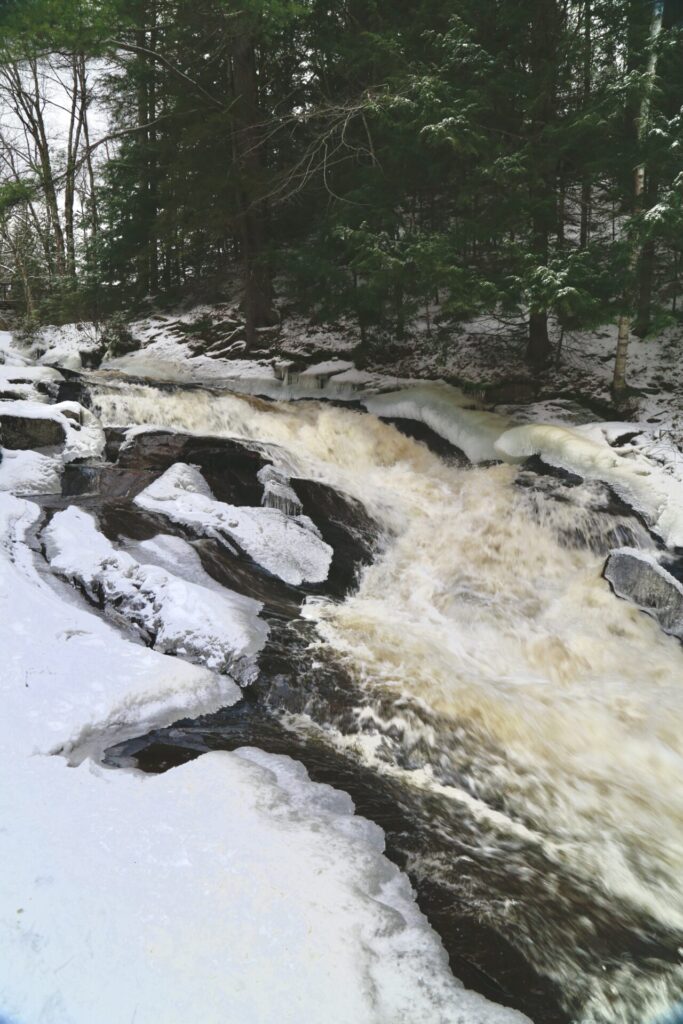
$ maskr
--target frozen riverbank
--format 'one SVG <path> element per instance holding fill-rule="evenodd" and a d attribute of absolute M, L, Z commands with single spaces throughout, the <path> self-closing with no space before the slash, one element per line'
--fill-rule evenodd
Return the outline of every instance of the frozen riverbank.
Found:
<path fill-rule="evenodd" d="M 245 598 L 237 607 L 233 633 L 224 628 L 232 610 L 216 596 L 213 613 L 196 622 L 205 631 L 222 629 L 222 648 L 198 639 L 193 665 L 182 659 L 181 641 L 174 640 L 175 659 L 148 649 L 86 610 L 66 586 L 47 576 L 32 541 L 41 520 L 41 507 L 8 491 L 40 490 L 41 478 L 22 479 L 21 472 L 33 473 L 32 453 L 11 451 L 0 465 L 0 619 L 6 666 L 1 679 L 0 792 L 0 1015 L 12 1024 L 111 1024 L 122 1019 L 144 1024 L 198 1021 L 309 1022 L 323 1014 L 331 1022 L 510 1022 L 524 1019 L 466 990 L 451 975 L 443 948 L 417 907 L 407 878 L 383 856 L 382 830 L 356 815 L 346 794 L 311 782 L 297 762 L 251 749 L 212 754 L 158 777 L 100 768 L 86 755 L 110 743 L 191 714 L 207 713 L 241 698 L 233 678 L 202 666 L 201 647 L 223 659 L 228 645 L 240 656 L 255 657 L 264 631 L 252 622 L 256 642 L 246 636 Z M 165 633 L 185 627 L 181 606 L 210 599 L 211 589 L 169 578 L 169 571 L 147 566 L 97 539 L 92 519 L 54 518 L 51 553 L 62 573 L 125 595 L 129 607 L 158 584 Z M 57 482 L 69 450 L 36 453 L 52 460 Z M 178 561 L 178 546 L 168 545 L 156 558 Z M 52 407 L 35 402 L 34 414 Z"/>

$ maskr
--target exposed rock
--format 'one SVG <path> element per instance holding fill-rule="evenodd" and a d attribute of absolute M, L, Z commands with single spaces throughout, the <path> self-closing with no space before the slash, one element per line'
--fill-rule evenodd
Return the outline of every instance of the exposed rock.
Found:
<path fill-rule="evenodd" d="M 45 416 L 27 417 L 0 412 L 0 443 L 3 447 L 11 449 L 36 449 L 54 446 L 61 446 L 65 443 L 66 437 L 64 428 L 56 419 Z"/>
<path fill-rule="evenodd" d="M 162 473 L 176 463 L 184 462 L 198 467 L 218 500 L 241 505 L 260 505 L 263 488 L 257 477 L 258 471 L 271 462 L 263 452 L 263 446 L 238 439 L 202 437 L 160 430 L 148 430 L 134 435 L 122 444 L 118 443 L 117 463 L 120 468 L 133 469 L 152 469 Z M 118 439 L 110 434 L 108 450 L 113 454 Z"/>
<path fill-rule="evenodd" d="M 683 639 L 683 585 L 649 553 L 630 548 L 622 548 L 612 552 L 606 562 L 603 575 L 607 579 L 616 595 L 630 601 L 657 620 L 664 632 Z"/>
<path fill-rule="evenodd" d="M 425 444 L 429 449 L 449 463 L 459 466 L 469 465 L 470 461 L 461 450 L 422 422 L 398 417 L 386 417 L 385 422 L 392 424 L 403 434 Z"/>

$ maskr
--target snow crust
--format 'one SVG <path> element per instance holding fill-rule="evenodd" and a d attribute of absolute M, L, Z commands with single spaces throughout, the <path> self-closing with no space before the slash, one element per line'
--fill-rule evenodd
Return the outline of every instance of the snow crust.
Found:
<path fill-rule="evenodd" d="M 198 469 L 185 464 L 175 464 L 136 497 L 135 502 L 142 508 L 156 512 L 203 535 L 224 541 L 232 539 L 255 561 L 272 574 L 293 585 L 321 582 L 327 578 L 333 553 L 331 547 L 322 540 L 311 520 L 304 516 L 288 516 L 278 509 L 265 507 L 257 508 L 234 506 L 216 500 Z"/>
<path fill-rule="evenodd" d="M 18 494 L 44 494 L 59 493 L 61 489 L 61 472 L 63 463 L 60 457 L 50 456 L 31 450 L 9 449 L 0 448 L 0 491 Z"/>
<path fill-rule="evenodd" d="M 251 683 L 257 675 L 256 656 L 265 644 L 269 628 L 258 616 L 263 604 L 225 589 L 220 593 L 176 576 L 157 566 L 140 564 L 130 553 L 116 549 L 98 529 L 92 516 L 74 505 L 55 515 L 43 534 L 47 557 L 53 569 L 71 581 L 80 584 L 93 601 L 102 601 L 116 620 L 128 623 L 157 650 L 182 657 L 193 662 L 230 675 L 243 684 Z"/>

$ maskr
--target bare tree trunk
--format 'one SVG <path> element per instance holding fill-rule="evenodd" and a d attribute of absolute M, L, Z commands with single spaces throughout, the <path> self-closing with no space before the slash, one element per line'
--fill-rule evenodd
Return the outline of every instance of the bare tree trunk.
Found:
<path fill-rule="evenodd" d="M 83 129 L 85 148 L 85 160 L 88 178 L 89 190 L 88 205 L 90 217 L 90 227 L 93 238 L 97 238 L 99 231 L 99 217 L 95 177 L 90 138 L 88 111 L 90 100 L 85 59 L 84 55 L 80 55 L 78 59 L 78 71 L 81 93 L 84 99 L 84 108 Z"/>
<path fill-rule="evenodd" d="M 656 259 L 656 249 L 654 240 L 650 239 L 642 245 L 638 266 L 638 281 L 637 314 L 632 330 L 635 335 L 642 338 L 646 336 L 651 326 L 652 312 L 652 300 Z"/>
<path fill-rule="evenodd" d="M 591 0 L 584 0 L 584 43 L 583 66 L 583 104 L 586 109 L 590 99 L 592 87 L 592 77 L 591 73 L 592 59 L 592 11 Z M 580 247 L 584 249 L 589 242 L 592 193 L 590 176 L 584 172 L 581 187 L 580 214 Z"/>
<path fill-rule="evenodd" d="M 538 266 L 547 266 L 549 258 L 549 239 L 557 224 L 557 165 L 549 163 L 546 144 L 543 139 L 544 129 L 553 122 L 556 112 L 556 62 L 559 14 L 556 0 L 537 0 L 535 7 L 533 46 L 530 56 L 530 64 L 534 101 L 531 109 L 532 127 L 532 162 L 530 184 L 531 222 L 531 248 Z M 546 364 L 553 354 L 548 334 L 548 313 L 546 309 L 531 308 L 526 355 L 529 362 L 536 367 Z"/>
<path fill-rule="evenodd" d="M 71 100 L 67 150 L 67 159 L 64 177 L 64 226 L 66 250 L 66 267 L 68 276 L 76 278 L 76 254 L 74 213 L 76 189 L 76 178 L 81 139 L 86 112 L 86 98 L 81 89 L 81 79 L 79 75 L 77 55 L 71 57 Z"/>
<path fill-rule="evenodd" d="M 652 7 L 652 14 L 649 39 L 650 48 L 645 89 L 641 102 L 636 125 L 638 142 L 642 144 L 650 114 L 652 94 L 657 67 L 657 57 L 656 44 L 662 29 L 664 6 L 664 0 L 654 0 Z M 618 321 L 618 335 L 612 389 L 616 396 L 624 393 L 626 386 L 626 372 L 631 326 L 631 318 L 629 313 L 623 312 Z M 636 168 L 634 176 L 633 205 L 634 213 L 641 208 L 646 180 L 646 165 L 641 162 Z M 636 270 L 639 258 L 638 248 L 633 244 L 630 262 L 630 269 L 632 273 Z"/>

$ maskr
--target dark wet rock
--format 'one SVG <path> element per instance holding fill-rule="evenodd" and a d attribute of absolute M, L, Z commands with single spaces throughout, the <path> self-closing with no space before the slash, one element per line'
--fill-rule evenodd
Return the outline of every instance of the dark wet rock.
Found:
<path fill-rule="evenodd" d="M 519 469 L 514 485 L 522 492 L 527 510 L 534 518 L 551 526 L 559 542 L 565 547 L 586 548 L 597 554 L 606 555 L 614 548 L 648 545 L 653 538 L 648 526 L 642 516 L 629 506 L 603 481 L 585 481 L 580 477 L 549 465 L 535 456 L 525 461 Z M 553 513 L 553 504 L 566 507 L 564 511 L 559 508 Z"/>
<path fill-rule="evenodd" d="M 609 442 L 610 446 L 617 448 L 625 446 L 627 444 L 632 444 L 637 438 L 642 436 L 643 430 L 627 431 L 626 433 L 620 435 Z"/>
<path fill-rule="evenodd" d="M 590 485 L 592 492 L 591 511 L 602 514 L 632 518 L 650 532 L 642 516 L 626 502 L 605 482 L 596 480 L 587 482 L 580 476 L 563 469 L 546 463 L 539 456 L 532 456 L 523 462 L 515 481 L 517 486 L 534 489 L 540 486 L 546 494 L 556 500 L 572 501 L 571 489 L 585 484 Z"/>
<path fill-rule="evenodd" d="M 264 488 L 257 478 L 258 471 L 271 462 L 259 444 L 228 438 L 200 437 L 158 430 L 139 433 L 124 444 L 113 434 L 108 440 L 109 451 L 119 442 L 117 465 L 121 468 L 155 470 L 158 476 L 179 461 L 198 467 L 217 499 L 231 504 L 259 506 Z"/>
<path fill-rule="evenodd" d="M 54 390 L 54 397 L 56 402 L 74 401 L 87 408 L 91 407 L 91 398 L 89 389 L 81 378 L 77 374 L 73 373 L 69 378 L 56 382 L 48 382 Z M 62 374 L 67 372 L 61 369 Z"/>
<path fill-rule="evenodd" d="M 204 538 L 192 541 L 193 546 L 199 555 L 204 570 L 216 581 L 232 590 L 263 603 L 264 609 L 263 616 L 268 620 L 276 619 L 289 622 L 298 618 L 302 602 L 309 592 L 327 592 L 327 583 L 312 587 L 295 587 L 266 572 L 244 553 L 238 549 L 230 550 L 218 541 Z"/>
<path fill-rule="evenodd" d="M 154 481 L 158 475 L 155 471 L 128 469 L 123 469 L 116 466 L 85 462 L 87 463 L 70 463 L 65 466 L 62 476 L 62 497 L 75 497 L 85 495 L 105 496 L 107 500 L 132 499 Z"/>
<path fill-rule="evenodd" d="M 84 369 L 97 369 L 100 365 L 108 349 L 106 343 L 103 339 L 102 341 L 89 345 L 79 350 L 79 355 Z"/>
<path fill-rule="evenodd" d="M 683 585 L 664 566 L 657 563 L 648 554 L 632 549 L 623 549 L 612 552 L 608 558 L 603 573 L 616 595 L 630 601 L 643 611 L 655 618 L 664 631 L 683 640 Z"/>
<path fill-rule="evenodd" d="M 104 459 L 108 462 L 117 462 L 120 450 L 125 440 L 129 428 L 121 427 L 105 427 L 105 440 Z"/>
<path fill-rule="evenodd" d="M 563 481 L 565 485 L 570 487 L 580 485 L 583 481 L 583 477 L 545 462 L 539 455 L 534 455 L 523 461 L 517 483 L 524 479 L 523 474 L 527 473 L 544 476 L 552 477 Z M 526 479 L 531 480 L 528 476 Z"/>
<path fill-rule="evenodd" d="M 47 416 L 26 417 L 0 411 L 0 443 L 3 447 L 11 449 L 36 449 L 48 447 L 61 446 L 65 443 L 66 437 L 64 427 L 56 420 Z"/>
<path fill-rule="evenodd" d="M 291 485 L 302 502 L 304 514 L 308 515 L 319 529 L 324 541 L 332 547 L 334 553 L 326 584 L 335 594 L 344 595 L 357 580 L 359 566 L 370 564 L 375 556 L 380 536 L 380 528 L 358 501 L 322 483 L 302 478 L 291 479 Z"/>
<path fill-rule="evenodd" d="M 449 463 L 464 467 L 471 463 L 463 451 L 442 437 L 425 424 L 415 420 L 396 417 L 385 417 L 384 422 L 392 424 L 403 434 L 425 444 L 429 449 Z"/>

